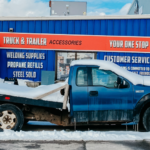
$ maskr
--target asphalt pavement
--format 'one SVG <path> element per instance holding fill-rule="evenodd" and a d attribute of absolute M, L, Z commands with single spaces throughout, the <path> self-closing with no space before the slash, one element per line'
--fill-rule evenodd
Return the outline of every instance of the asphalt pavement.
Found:
<path fill-rule="evenodd" d="M 0 150 L 150 150 L 150 141 L 124 141 L 114 142 L 116 141 L 108 142 L 71 142 L 72 141 L 64 142 L 57 142 L 59 141 L 47 142 L 40 141 L 32 142 L 9 141 L 5 142 L 1 141 L 0 144 Z"/>

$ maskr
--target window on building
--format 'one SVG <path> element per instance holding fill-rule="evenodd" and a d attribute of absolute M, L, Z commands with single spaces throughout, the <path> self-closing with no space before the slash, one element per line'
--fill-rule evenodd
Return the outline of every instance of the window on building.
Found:
<path fill-rule="evenodd" d="M 73 60 L 77 60 L 90 59 L 95 59 L 95 53 L 85 53 L 69 52 L 58 52 L 57 55 L 57 80 L 64 80 L 68 77 L 70 69 L 70 65 Z"/>

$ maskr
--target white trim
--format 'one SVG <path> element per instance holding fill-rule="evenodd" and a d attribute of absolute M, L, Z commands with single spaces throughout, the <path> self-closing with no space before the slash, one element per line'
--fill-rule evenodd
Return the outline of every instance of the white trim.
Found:
<path fill-rule="evenodd" d="M 18 48 L 4 47 L 0 47 L 0 49 L 12 49 L 16 50 L 15 49 L 20 50 L 24 49 L 22 50 L 38 50 L 45 51 L 43 50 L 57 51 L 62 51 L 66 52 L 69 51 L 74 52 L 78 51 L 81 52 L 79 51 L 84 52 L 86 53 L 87 52 L 114 52 L 118 53 L 116 52 L 121 53 L 146 53 L 147 54 L 148 53 L 149 55 L 150 52 L 145 52 L 131 51 L 116 51 L 112 50 L 114 51 L 104 50 L 76 50 L 72 49 L 74 50 L 70 49 L 45 49 L 31 48 Z"/>
<path fill-rule="evenodd" d="M 41 36 L 46 35 L 48 35 L 61 36 L 59 35 L 64 36 L 87 36 L 91 37 L 89 36 L 94 37 L 99 37 L 97 36 L 101 37 L 105 36 L 106 37 L 126 37 L 141 38 L 150 38 L 150 36 L 128 36 L 114 35 L 96 35 L 82 34 L 58 34 L 44 33 L 28 33 L 14 32 L 0 32 L 1 35 L 1 33 L 3 34 L 7 33 L 5 34 L 23 34 L 21 35 L 25 34 L 26 36 L 26 34 L 31 35 L 35 35 L 33 34 L 38 35 L 43 35 Z"/>
<path fill-rule="evenodd" d="M 0 21 L 12 21 L 27 20 L 27 21 L 32 20 L 47 20 L 45 21 L 50 20 L 99 20 L 114 19 L 150 19 L 150 15 L 130 15 L 118 16 L 120 15 L 116 16 L 110 16 L 106 15 L 104 16 L 61 16 L 55 17 L 57 16 L 53 17 L 52 16 L 48 17 L 0 17 Z"/>

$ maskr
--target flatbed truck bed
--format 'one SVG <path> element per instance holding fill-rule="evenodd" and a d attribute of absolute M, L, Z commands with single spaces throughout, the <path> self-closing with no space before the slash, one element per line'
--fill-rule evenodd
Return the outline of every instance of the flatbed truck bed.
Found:
<path fill-rule="evenodd" d="M 63 103 L 59 102 L 46 101 L 41 99 L 35 100 L 35 99 L 20 97 L 8 95 L 0 95 L 0 103 L 4 103 L 4 102 L 8 103 L 17 104 L 21 104 L 34 106 L 38 106 L 50 108 L 61 108 L 63 107 Z"/>

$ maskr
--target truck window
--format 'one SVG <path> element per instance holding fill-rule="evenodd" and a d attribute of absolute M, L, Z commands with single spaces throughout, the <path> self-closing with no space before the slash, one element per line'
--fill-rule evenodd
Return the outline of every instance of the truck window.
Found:
<path fill-rule="evenodd" d="M 77 73 L 77 85 L 80 86 L 87 86 L 87 68 L 83 67 L 84 68 L 78 68 Z"/>
<path fill-rule="evenodd" d="M 98 68 L 92 68 L 92 78 L 93 86 L 104 86 L 110 88 L 115 88 L 115 86 L 114 86 L 117 81 L 118 76 L 112 72 L 110 71 L 101 70 Z"/>

